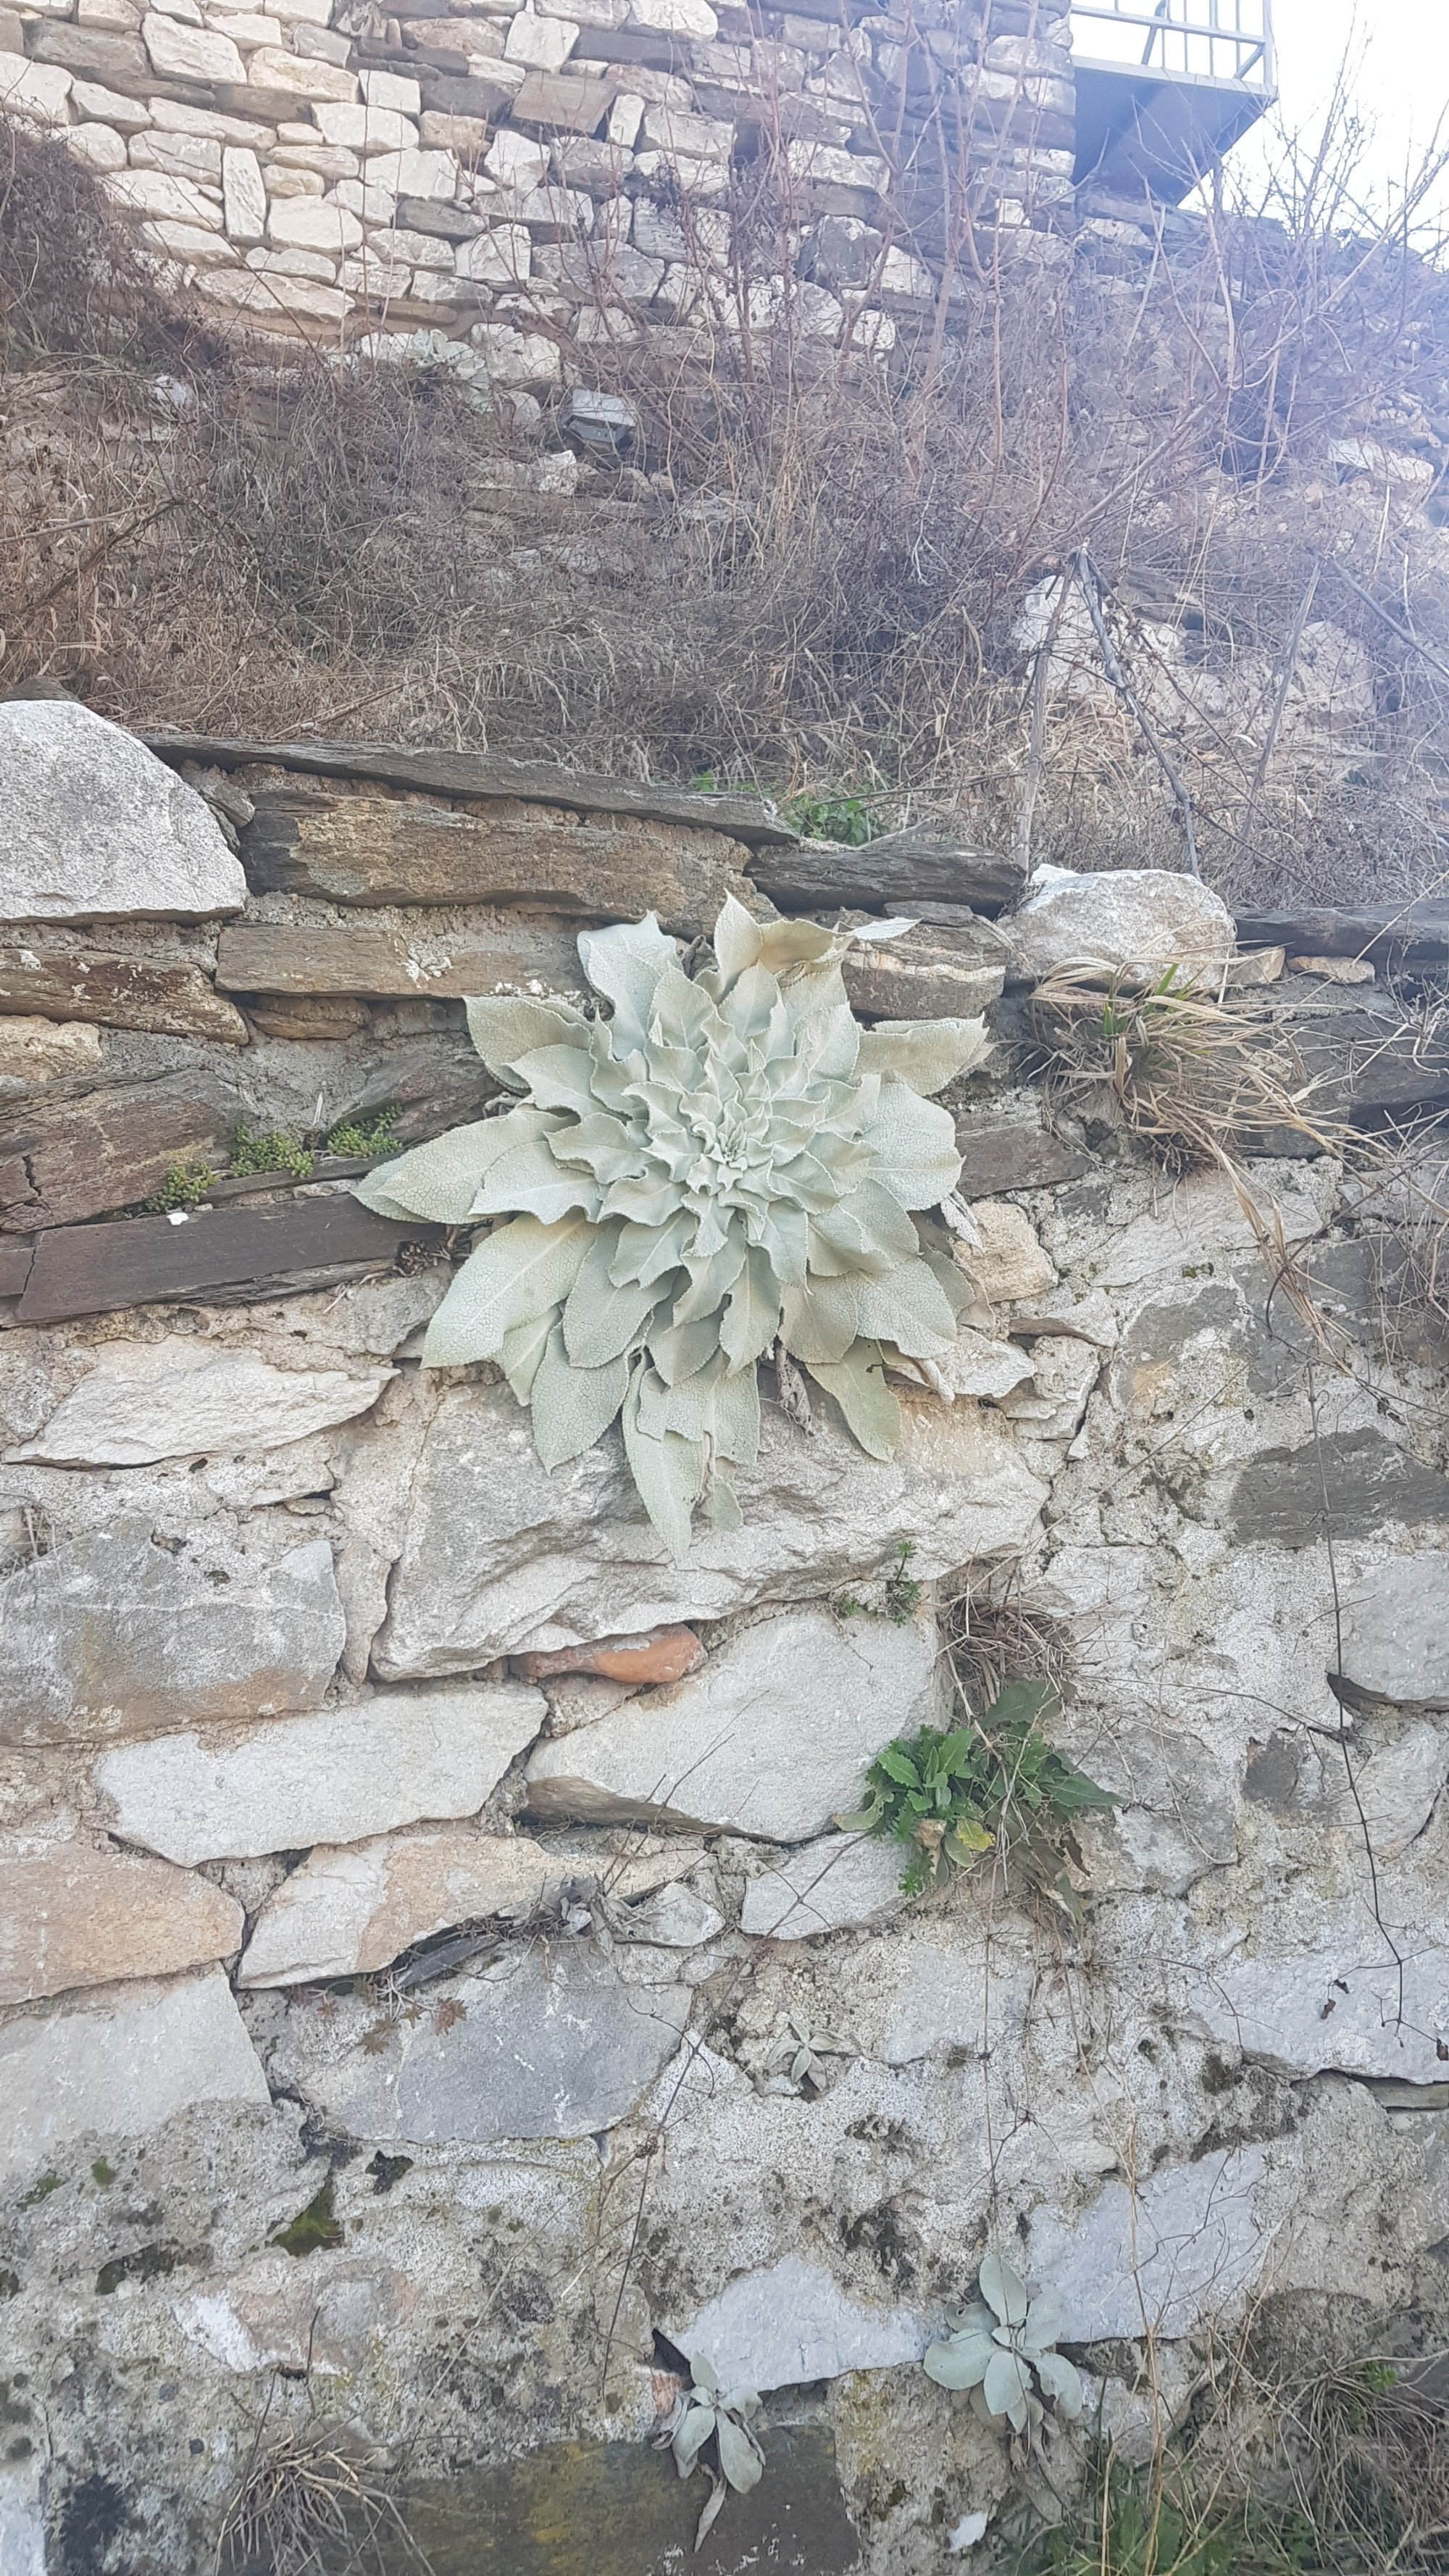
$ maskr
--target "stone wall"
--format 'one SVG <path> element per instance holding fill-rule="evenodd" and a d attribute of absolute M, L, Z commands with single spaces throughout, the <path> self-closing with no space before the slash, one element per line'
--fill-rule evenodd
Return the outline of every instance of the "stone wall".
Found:
<path fill-rule="evenodd" d="M 715 2546 L 808 2508 L 818 2564 L 912 2575 L 959 2565 L 1010 2487 L 1005 2448 L 918 2366 L 991 2240 L 1061 2295 L 1066 2342 L 1129 2451 L 1151 2439 L 1143 2335 L 1169 2412 L 1190 2390 L 1207 2334 L 1330 2300 L 1372 2338 L 1433 2331 L 1449 2229 L 1445 1355 L 1370 1201 L 1323 1155 L 1248 1161 L 1253 1210 L 1217 1171 L 1164 1176 L 1098 1104 L 1084 1123 L 1044 1081 L 1032 988 L 1066 957 L 1186 954 L 1331 1071 L 1347 1116 L 1442 1114 L 1449 1061 L 1376 982 L 1333 980 L 1376 927 L 1319 918 L 1295 967 L 1264 945 L 1236 956 L 1222 908 L 1171 878 L 1079 880 L 1020 910 L 1009 869 L 938 843 L 802 848 L 765 808 L 437 755 L 171 742 L 164 764 L 82 708 L 3 708 L 5 943 L 0 950 L 0 1735 L 6 1847 L 0 1897 L 0 2247 L 7 2433 L 0 2506 L 6 2576 L 201 2568 L 252 2447 L 317 2427 L 407 2471 L 440 2576 L 478 2564 L 447 2514 L 469 2477 L 534 2453 L 566 2464 L 582 2533 L 624 2458 L 641 2485 L 620 2576 L 676 2563 L 641 2538 L 674 2471 L 645 2450 L 683 2350 L 770 2392 L 767 2478 Z M 371 1217 L 350 1195 L 359 1122 L 412 1142 L 481 1112 L 495 1087 L 465 1042 L 460 993 L 577 991 L 576 928 L 656 904 L 681 940 L 707 930 L 720 899 L 874 909 L 914 887 L 918 927 L 853 981 L 863 1017 L 987 1010 L 997 1052 L 953 1093 L 978 1307 L 941 1394 L 908 1390 L 900 1455 L 873 1464 L 822 1402 L 808 1433 L 764 1381 L 764 1439 L 735 1536 L 702 1530 L 678 1567 L 649 1530 L 613 1434 L 551 1475 L 494 1370 L 424 1371 L 418 1343 L 464 1245 L 440 1228 Z M 893 1852 L 839 1831 L 876 1749 L 945 1711 L 947 1623 L 973 1690 L 1000 1656 L 1063 1676 L 1058 1743 L 1122 1803 L 1079 1827 L 1070 1911 L 982 1869 L 907 1902 Z M 1266 1218 L 1310 1273 L 1331 1352 L 1271 1282 L 1257 1236 Z M 1444 923 L 1377 925 L 1380 973 L 1443 972 Z M 311 1171 L 248 1168 L 238 1127 L 311 1150 Z"/>
<path fill-rule="evenodd" d="M 431 330 L 480 353 L 497 382 L 529 389 L 557 385 L 565 343 L 632 339 L 647 324 L 675 331 L 703 318 L 761 329 L 787 300 L 807 337 L 888 345 L 893 311 L 930 301 L 931 283 L 914 252 L 911 205 L 927 202 L 926 233 L 940 226 L 941 171 L 965 151 L 987 212 L 1041 222 L 1070 190 L 1071 95 L 1064 0 L 926 1 L 894 13 L 688 0 L 431 0 L 421 14 L 397 18 L 371 0 L 283 0 L 270 15 L 203 0 L 17 0 L 0 11 L 0 110 L 62 133 L 174 283 L 194 289 L 215 321 L 326 335 Z M 741 277 L 737 218 L 770 172 L 784 269 Z"/>

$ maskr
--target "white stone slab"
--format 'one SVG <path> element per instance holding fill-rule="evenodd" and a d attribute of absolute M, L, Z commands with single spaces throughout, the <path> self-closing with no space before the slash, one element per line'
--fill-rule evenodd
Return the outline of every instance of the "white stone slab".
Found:
<path fill-rule="evenodd" d="M 215 1969 L 196 1977 L 139 1986 L 101 2002 L 20 2018 L 0 2027 L 0 2170 L 26 2172 L 85 2136 L 139 2137 L 151 2134 L 179 2112 L 200 2104 L 231 2103 L 268 2108 L 270 2092 L 223 1973 Z"/>
<path fill-rule="evenodd" d="M 70 1466 L 133 1466 L 218 1451 L 236 1454 L 266 1450 L 306 1438 L 366 1411 L 397 1372 L 390 1367 L 355 1376 L 341 1369 L 278 1369 L 247 1349 L 231 1349 L 178 1334 L 153 1344 L 118 1341 L 101 1346 L 95 1365 L 32 1439 L 6 1453 L 7 1458 Z"/>
<path fill-rule="evenodd" d="M 360 1841 L 424 1819 L 452 1819 L 477 1813 L 515 1757 L 539 1731 L 548 1712 L 539 1691 L 515 1684 L 400 1689 L 324 1713 L 272 1720 L 258 1727 L 182 1733 L 114 1749 L 95 1768 L 95 1787 L 112 1802 L 112 1831 L 180 1863 Z"/>

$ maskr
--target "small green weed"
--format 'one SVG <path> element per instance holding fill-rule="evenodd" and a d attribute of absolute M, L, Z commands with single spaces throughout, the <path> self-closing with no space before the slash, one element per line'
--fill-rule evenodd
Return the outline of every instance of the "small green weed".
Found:
<path fill-rule="evenodd" d="M 1184 2492 L 1148 2470 L 1132 2473 L 1117 2465 L 1097 2482 L 1090 2523 L 1076 2518 L 1039 2537 L 1015 2563 L 1011 2576 L 1294 2576 L 1320 2564 L 1313 2526 L 1299 2513 L 1222 2500 L 1198 2508 Z"/>
<path fill-rule="evenodd" d="M 279 1130 L 258 1132 L 240 1123 L 234 1133 L 231 1150 L 231 1170 L 238 1175 L 284 1174 L 297 1178 L 309 1178 L 313 1168 L 313 1156 L 308 1149 Z"/>
<path fill-rule="evenodd" d="M 853 1617 L 888 1618 L 897 1626 L 906 1625 L 919 1606 L 924 1590 L 924 1584 L 908 1572 L 915 1550 L 913 1541 L 904 1538 L 898 1545 L 896 1560 L 882 1587 L 882 1606 L 877 1609 L 852 1592 L 846 1591 L 837 1596 L 832 1605 L 838 1617 L 848 1619 Z"/>
<path fill-rule="evenodd" d="M 381 1158 L 398 1150 L 400 1141 L 395 1130 L 396 1110 L 389 1108 L 377 1111 L 370 1117 L 355 1117 L 342 1120 L 329 1131 L 326 1138 L 327 1151 L 338 1156 Z"/>
<path fill-rule="evenodd" d="M 858 1814 L 837 1820 L 845 1827 L 914 1846 L 902 1877 L 902 1890 L 915 1896 L 954 1867 L 971 1868 L 983 1852 L 1052 1843 L 1081 1812 L 1111 1808 L 1119 1802 L 1059 1755 L 1041 1731 L 1041 1719 L 1057 1698 L 1048 1682 L 1007 1683 L 979 1723 L 973 1719 L 948 1733 L 930 1728 L 887 1745 L 866 1772 L 866 1802 Z"/>
<path fill-rule="evenodd" d="M 160 1190 L 142 1204 L 144 1212 L 153 1214 L 194 1209 L 204 1201 L 215 1186 L 219 1176 L 206 1161 L 199 1159 L 170 1167 L 164 1178 Z"/>
<path fill-rule="evenodd" d="M 871 801 L 859 795 L 826 791 L 818 794 L 802 793 L 783 801 L 780 810 L 784 821 L 807 838 L 831 841 L 850 846 L 862 846 L 876 837 L 880 828 Z"/>
<path fill-rule="evenodd" d="M 63 2177 L 53 2171 L 41 2176 L 20 2201 L 20 2208 L 27 2209 L 38 2205 L 49 2195 L 63 2186 Z"/>

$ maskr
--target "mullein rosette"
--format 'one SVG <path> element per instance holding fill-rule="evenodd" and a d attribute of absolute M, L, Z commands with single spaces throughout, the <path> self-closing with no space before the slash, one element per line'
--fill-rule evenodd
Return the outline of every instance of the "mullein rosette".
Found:
<path fill-rule="evenodd" d="M 1050 2406 L 1064 2419 L 1075 2422 L 1083 2410 L 1082 2383 L 1076 2368 L 1054 2349 L 1064 2321 L 1058 2303 L 1049 2291 L 1033 2295 L 1011 2264 L 990 2253 L 981 2262 L 978 2279 L 979 2298 L 955 2319 L 946 2338 L 927 2349 L 923 2365 L 929 2377 L 947 2389 L 968 2392 L 974 2411 L 989 2426 L 1005 2422 L 1028 2443 L 1041 2432 Z"/>
<path fill-rule="evenodd" d="M 620 1417 L 627 1460 L 648 1514 L 677 1561 L 685 1559 L 697 1503 L 717 1530 L 741 1526 L 728 1470 L 753 1465 L 760 1435 L 756 1364 L 778 1344 L 835 1400 L 860 1447 L 880 1460 L 894 1453 L 900 1416 L 884 1371 L 903 1362 L 917 1379 L 950 1353 L 972 1292 L 925 1213 L 948 1201 L 961 1172 L 952 1116 L 930 1098 L 988 1051 L 981 1020 L 857 1024 L 840 967 L 855 934 L 791 919 L 762 924 L 729 897 L 715 924 L 712 967 L 691 977 L 654 917 L 578 936 L 583 971 L 609 1016 L 564 1000 L 503 997 L 468 1001 L 468 1028 L 481 1058 L 520 1104 L 456 1129 L 372 1171 L 356 1194 L 379 1214 L 458 1227 L 504 1218 L 471 1251 L 430 1324 L 421 1355 L 426 1366 L 495 1361 L 530 1414 L 538 1454 L 550 1470 L 583 1453 Z"/>

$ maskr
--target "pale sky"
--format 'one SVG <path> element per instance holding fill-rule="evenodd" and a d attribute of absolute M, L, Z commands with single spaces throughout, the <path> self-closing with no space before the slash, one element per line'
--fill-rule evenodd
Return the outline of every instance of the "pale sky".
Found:
<path fill-rule="evenodd" d="M 1273 15 L 1278 57 L 1279 115 L 1291 129 L 1320 126 L 1339 65 L 1347 54 L 1352 68 L 1351 92 L 1358 114 L 1376 129 L 1365 156 L 1365 175 L 1380 205 L 1390 193 L 1401 193 L 1406 165 L 1417 162 L 1440 128 L 1440 144 L 1449 145 L 1449 0 L 1274 0 Z M 1229 166 L 1250 180 L 1265 146 L 1250 136 L 1232 153 Z M 1438 212 L 1449 219 L 1449 185 L 1438 190 Z"/>

